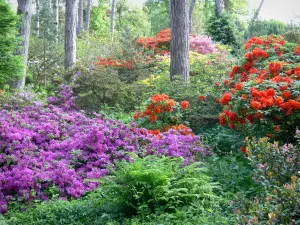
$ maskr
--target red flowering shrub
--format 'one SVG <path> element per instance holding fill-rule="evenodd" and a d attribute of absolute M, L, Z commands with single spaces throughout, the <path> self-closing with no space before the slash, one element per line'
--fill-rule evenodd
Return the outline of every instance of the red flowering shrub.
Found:
<path fill-rule="evenodd" d="M 244 59 L 242 59 L 239 65 L 234 66 L 228 78 L 223 85 L 218 83 L 216 87 L 221 95 L 218 101 L 224 106 L 224 110 L 219 119 L 221 125 L 229 125 L 233 130 L 237 128 L 252 131 L 251 128 L 256 128 L 255 131 L 261 131 L 260 135 L 266 135 L 279 138 L 282 140 L 290 139 L 292 133 L 300 123 L 300 48 L 287 42 L 281 37 L 271 36 L 267 37 L 255 37 L 250 39 L 245 46 L 247 52 Z"/>
<path fill-rule="evenodd" d="M 189 108 L 190 104 L 188 101 L 182 101 L 180 104 L 173 99 L 170 99 L 168 95 L 164 94 L 157 94 L 152 96 L 149 100 L 146 101 L 145 106 L 145 111 L 137 111 L 134 115 L 134 119 L 137 123 L 139 127 L 147 128 L 151 134 L 159 135 L 163 132 L 173 129 L 184 135 L 188 135 L 192 133 L 191 129 L 180 123 L 181 111 Z"/>
<path fill-rule="evenodd" d="M 141 38 L 138 41 L 139 44 L 143 46 L 147 50 L 152 50 L 156 53 L 158 54 L 162 54 L 162 55 L 170 52 L 171 33 L 171 29 L 169 27 L 168 29 L 160 31 L 153 39 L 153 37 Z"/>

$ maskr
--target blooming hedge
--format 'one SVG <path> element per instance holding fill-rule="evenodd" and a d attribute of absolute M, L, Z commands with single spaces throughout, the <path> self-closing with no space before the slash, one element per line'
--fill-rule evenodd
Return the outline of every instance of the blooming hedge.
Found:
<path fill-rule="evenodd" d="M 220 117 L 220 125 L 229 125 L 232 129 L 241 128 L 251 128 L 253 124 L 261 126 L 255 130 L 261 130 L 263 134 L 289 140 L 300 121 L 300 46 L 297 47 L 288 43 L 281 37 L 272 36 L 267 37 L 255 37 L 249 40 L 245 46 L 247 52 L 244 59 L 238 65 L 234 66 L 227 80 L 222 84 L 217 83 L 216 87 L 222 95 L 216 100 L 224 106 L 224 110 Z"/>
<path fill-rule="evenodd" d="M 193 160 L 196 155 L 204 156 L 211 154 L 203 146 L 199 137 L 190 135 L 184 136 L 173 130 L 162 134 L 160 138 L 155 135 L 149 134 L 148 130 L 125 125 L 120 122 L 103 118 L 95 113 L 93 118 L 89 118 L 82 112 L 74 110 L 74 99 L 65 86 L 61 95 L 57 97 L 51 97 L 46 108 L 39 104 L 28 106 L 18 110 L 12 110 L 0 109 L 0 213 L 6 212 L 9 201 L 31 201 L 35 199 L 46 199 L 51 198 L 50 190 L 54 190 L 62 197 L 79 197 L 88 191 L 95 189 L 98 184 L 94 182 L 86 182 L 86 179 L 99 178 L 108 173 L 108 167 L 113 167 L 118 160 L 130 160 L 130 155 L 133 154 L 142 156 L 151 154 L 184 157 L 187 162 Z"/>

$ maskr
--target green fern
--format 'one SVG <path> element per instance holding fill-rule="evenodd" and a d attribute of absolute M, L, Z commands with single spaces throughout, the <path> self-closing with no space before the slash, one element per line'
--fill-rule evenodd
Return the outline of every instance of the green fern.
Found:
<path fill-rule="evenodd" d="M 136 159 L 135 163 L 123 162 L 117 165 L 117 169 L 112 176 L 101 180 L 101 189 L 105 198 L 105 202 L 110 202 L 107 206 L 109 210 L 113 209 L 121 212 L 127 216 L 131 216 L 139 213 L 148 212 L 156 213 L 173 212 L 180 208 L 191 204 L 195 201 L 201 202 L 205 206 L 219 199 L 213 192 L 220 187 L 216 183 L 212 183 L 210 178 L 207 174 L 207 170 L 204 163 L 197 162 L 185 167 L 183 165 L 183 159 L 165 157 L 159 158 L 155 156 L 149 156 L 142 159 Z"/>

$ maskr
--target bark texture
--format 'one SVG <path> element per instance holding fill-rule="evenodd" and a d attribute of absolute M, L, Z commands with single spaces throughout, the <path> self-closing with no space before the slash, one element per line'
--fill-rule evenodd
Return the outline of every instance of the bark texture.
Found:
<path fill-rule="evenodd" d="M 83 28 L 83 0 L 79 0 L 78 9 L 78 18 L 77 31 L 77 35 L 81 35 L 80 34 Z"/>
<path fill-rule="evenodd" d="M 221 15 L 224 11 L 225 6 L 224 1 L 225 0 L 215 0 L 216 6 L 216 8 L 218 15 Z"/>
<path fill-rule="evenodd" d="M 87 0 L 87 6 L 86 13 L 86 17 L 85 30 L 88 31 L 89 31 L 90 23 L 91 9 L 91 0 Z"/>
<path fill-rule="evenodd" d="M 17 14 L 21 16 L 22 20 L 21 25 L 19 31 L 19 35 L 22 41 L 21 42 L 17 51 L 18 55 L 22 56 L 23 60 L 24 68 L 22 76 L 17 80 L 11 83 L 11 88 L 14 89 L 24 89 L 25 86 L 26 76 L 28 58 L 28 54 L 30 35 L 30 31 L 32 12 L 32 0 L 18 0 L 18 5 Z"/>
<path fill-rule="evenodd" d="M 77 0 L 66 0 L 65 22 L 65 41 L 64 45 L 65 55 L 65 59 L 64 63 L 66 69 L 74 67 L 76 62 L 76 26 L 77 6 Z"/>
<path fill-rule="evenodd" d="M 112 0 L 112 4 L 111 15 L 111 25 L 110 29 L 111 33 L 114 33 L 115 21 L 115 17 L 116 5 L 116 1 L 118 0 Z"/>
<path fill-rule="evenodd" d="M 171 45 L 171 80 L 174 80 L 176 75 L 180 75 L 183 80 L 188 81 L 189 79 L 190 66 L 189 59 L 189 17 L 188 0 L 171 0 L 171 28 L 172 32 Z"/>
<path fill-rule="evenodd" d="M 192 33 L 192 24 L 193 26 L 192 16 L 196 1 L 197 0 L 192 0 L 191 3 L 189 10 L 189 33 Z"/>
<path fill-rule="evenodd" d="M 59 36 L 59 0 L 54 0 L 53 4 L 54 14 L 54 19 L 55 35 L 56 43 L 58 42 Z"/>
<path fill-rule="evenodd" d="M 37 0 L 35 1 L 36 5 L 36 28 L 35 26 L 36 32 L 36 36 L 40 36 L 40 0 Z"/>

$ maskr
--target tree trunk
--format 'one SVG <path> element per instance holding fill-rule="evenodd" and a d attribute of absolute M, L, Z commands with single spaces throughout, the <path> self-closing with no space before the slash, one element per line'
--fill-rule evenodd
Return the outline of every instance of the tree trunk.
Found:
<path fill-rule="evenodd" d="M 78 0 L 66 0 L 65 22 L 65 41 L 64 45 L 65 55 L 65 60 L 64 65 L 65 63 L 65 69 L 71 68 L 75 66 L 76 60 L 76 28 L 77 4 Z"/>
<path fill-rule="evenodd" d="M 28 56 L 29 43 L 30 37 L 30 28 L 31 24 L 32 10 L 31 8 L 32 4 L 32 0 L 18 0 L 18 5 L 17 14 L 22 16 L 22 20 L 21 25 L 19 31 L 19 36 L 20 36 L 22 40 L 17 50 L 17 54 L 21 56 L 22 56 L 23 60 L 24 68 L 22 76 L 17 80 L 11 83 L 11 88 L 14 89 L 24 89 L 25 85 L 26 77 L 27 66 Z"/>
<path fill-rule="evenodd" d="M 40 34 L 40 0 L 37 0 L 35 1 L 36 5 L 36 36 L 39 36 Z"/>
<path fill-rule="evenodd" d="M 171 80 L 174 80 L 176 75 L 181 75 L 182 80 L 188 81 L 189 79 L 190 66 L 189 61 L 189 19 L 188 0 L 171 0 L 171 28 L 172 32 L 171 45 L 171 71 L 170 75 Z"/>
<path fill-rule="evenodd" d="M 55 33 L 55 37 L 56 43 L 58 43 L 59 35 L 59 0 L 54 0 L 53 6 L 54 12 L 54 19 Z"/>
<path fill-rule="evenodd" d="M 264 0 L 261 0 L 260 4 L 255 13 L 249 24 L 248 29 L 248 38 L 250 38 L 252 33 L 252 28 L 254 24 L 258 17 L 264 3 Z"/>
<path fill-rule="evenodd" d="M 91 0 L 87 0 L 87 4 L 86 17 L 85 30 L 88 31 L 89 31 L 90 22 L 91 8 Z"/>
<path fill-rule="evenodd" d="M 79 0 L 78 9 L 78 17 L 77 32 L 77 36 L 79 36 L 83 28 L 83 0 Z"/>
<path fill-rule="evenodd" d="M 261 0 L 260 4 L 253 17 L 250 23 L 251 26 L 257 19 L 261 10 L 265 0 Z"/>
<path fill-rule="evenodd" d="M 192 33 L 192 24 L 193 26 L 192 21 L 193 23 L 192 18 L 193 10 L 195 6 L 196 0 L 192 0 L 191 3 L 189 10 L 189 33 Z"/>
<path fill-rule="evenodd" d="M 112 0 L 112 4 L 111 15 L 111 25 L 110 29 L 111 33 L 114 33 L 115 19 L 116 4 L 116 1 L 118 0 Z"/>
<path fill-rule="evenodd" d="M 221 15 L 224 11 L 225 5 L 224 4 L 224 0 L 215 0 L 216 8 L 218 15 Z"/>

